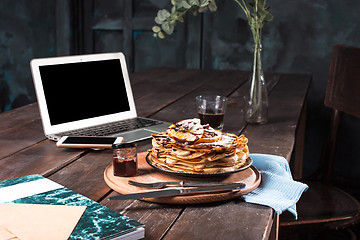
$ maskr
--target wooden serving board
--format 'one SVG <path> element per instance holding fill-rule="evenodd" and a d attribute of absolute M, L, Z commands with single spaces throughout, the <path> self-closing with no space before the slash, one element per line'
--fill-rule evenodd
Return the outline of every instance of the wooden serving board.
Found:
<path fill-rule="evenodd" d="M 128 180 L 132 180 L 134 181 L 148 183 L 160 181 L 197 181 L 222 182 L 226 183 L 235 182 L 242 182 L 246 184 L 245 188 L 238 191 L 208 193 L 181 195 L 170 197 L 164 197 L 141 199 L 150 202 L 173 204 L 189 204 L 202 203 L 217 202 L 232 199 L 250 192 L 257 188 L 261 181 L 261 176 L 258 170 L 253 166 L 252 166 L 245 170 L 225 176 L 208 178 L 198 178 L 178 176 L 178 175 L 161 171 L 150 166 L 145 159 L 147 152 L 138 153 L 138 169 L 139 171 L 137 175 L 133 177 L 116 177 L 113 173 L 113 164 L 108 165 L 104 172 L 104 178 L 107 185 L 115 191 L 121 194 L 126 194 L 144 192 L 157 190 L 159 189 L 153 189 L 136 187 L 128 184 Z"/>

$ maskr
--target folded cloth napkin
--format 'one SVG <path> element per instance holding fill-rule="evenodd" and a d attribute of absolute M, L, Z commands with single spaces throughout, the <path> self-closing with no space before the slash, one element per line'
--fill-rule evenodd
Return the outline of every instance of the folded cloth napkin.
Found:
<path fill-rule="evenodd" d="M 279 214 L 286 210 L 290 212 L 297 218 L 296 204 L 303 192 L 309 188 L 306 184 L 299 182 L 293 180 L 287 160 L 280 156 L 261 154 L 250 154 L 250 156 L 253 160 L 253 165 L 258 169 L 261 174 L 261 182 L 258 188 L 242 197 L 246 202 L 264 205 L 271 207 Z"/>

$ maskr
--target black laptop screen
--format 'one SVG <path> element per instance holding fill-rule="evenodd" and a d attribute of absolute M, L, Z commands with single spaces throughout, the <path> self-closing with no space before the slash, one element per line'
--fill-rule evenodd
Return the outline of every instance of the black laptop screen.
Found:
<path fill-rule="evenodd" d="M 40 66 L 39 68 L 45 95 L 47 105 L 51 124 L 54 125 L 101 116 L 122 112 L 130 110 L 129 102 L 127 96 L 120 60 L 115 58 L 114 60 L 108 60 L 56 65 Z"/>

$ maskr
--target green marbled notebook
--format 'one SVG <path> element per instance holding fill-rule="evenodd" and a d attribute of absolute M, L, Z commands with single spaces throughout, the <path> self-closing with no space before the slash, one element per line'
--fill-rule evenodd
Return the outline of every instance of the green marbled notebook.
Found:
<path fill-rule="evenodd" d="M 82 206 L 87 206 L 86 209 L 72 233 L 69 239 L 129 239 L 139 239 L 144 237 L 144 229 L 142 224 L 134 220 L 108 208 L 88 198 L 39 175 L 30 175 L 24 177 L 6 180 L 0 182 L 0 202 L 26 203 L 37 204 L 69 205 Z"/>

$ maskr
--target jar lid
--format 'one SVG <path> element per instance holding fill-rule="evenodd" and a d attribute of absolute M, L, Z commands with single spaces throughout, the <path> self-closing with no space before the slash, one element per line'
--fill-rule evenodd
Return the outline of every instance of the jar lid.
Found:
<path fill-rule="evenodd" d="M 117 144 L 112 144 L 112 148 L 114 149 L 127 148 L 136 147 L 136 144 L 134 143 L 115 143 Z"/>

